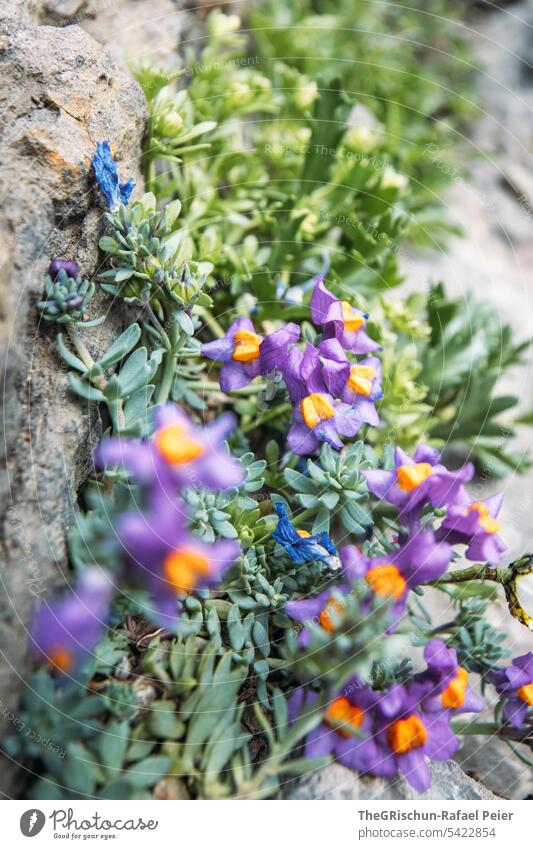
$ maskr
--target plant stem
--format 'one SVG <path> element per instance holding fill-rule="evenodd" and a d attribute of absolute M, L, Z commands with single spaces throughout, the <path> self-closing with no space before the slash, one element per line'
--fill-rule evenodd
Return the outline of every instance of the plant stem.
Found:
<path fill-rule="evenodd" d="M 292 406 L 289 402 L 285 402 L 277 406 L 265 413 L 265 415 L 249 423 L 241 428 L 241 432 L 244 433 L 256 428 L 268 421 L 291 410 Z"/>
<path fill-rule="evenodd" d="M 444 584 L 452 584 L 475 580 L 489 581 L 501 584 L 505 583 L 507 569 L 503 568 L 492 567 L 487 564 L 477 564 L 465 569 L 449 573 L 440 579 L 431 584 L 437 587 Z"/>
<path fill-rule="evenodd" d="M 172 322 L 170 333 L 170 350 L 165 353 L 165 363 L 160 385 L 159 386 L 156 400 L 158 404 L 166 402 L 169 396 L 176 369 L 178 354 L 188 338 L 181 330 L 177 322 Z"/>
<path fill-rule="evenodd" d="M 299 526 L 303 522 L 312 517 L 317 512 L 315 508 L 308 508 L 303 511 L 295 516 L 293 520 L 293 526 Z"/>
<path fill-rule="evenodd" d="M 212 381 L 192 380 L 187 382 L 187 387 L 194 389 L 201 389 L 205 391 L 215 391 L 220 392 L 222 391 L 218 383 Z M 232 394 L 243 396 L 252 396 L 262 391 L 267 386 L 262 383 L 255 386 L 245 387 L 238 389 L 229 390 L 226 394 Z"/>
<path fill-rule="evenodd" d="M 94 360 L 87 347 L 74 328 L 69 325 L 67 329 L 70 339 L 76 351 L 88 370 L 91 370 L 95 365 Z M 103 375 L 90 377 L 90 382 L 97 388 L 102 389 L 105 387 L 106 381 Z"/>

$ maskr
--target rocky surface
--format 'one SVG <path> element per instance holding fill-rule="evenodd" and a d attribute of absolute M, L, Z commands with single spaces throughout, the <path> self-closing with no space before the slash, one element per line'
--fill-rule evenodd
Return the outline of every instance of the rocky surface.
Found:
<path fill-rule="evenodd" d="M 33 4 L 34 15 L 38 22 L 58 26 L 65 26 L 76 22 L 99 42 L 106 45 L 116 62 L 125 66 L 127 62 L 138 63 L 148 56 L 157 63 L 173 63 L 176 59 L 176 50 L 178 43 L 182 47 L 189 42 L 194 46 L 195 37 L 199 35 L 198 16 L 186 8 L 187 4 L 181 0 L 45 0 L 44 0 Z"/>
<path fill-rule="evenodd" d="M 76 259 L 87 277 L 95 272 L 98 258 L 97 247 L 103 214 L 92 186 L 89 164 L 97 141 L 109 138 L 123 175 L 134 174 L 139 181 L 138 165 L 145 118 L 145 102 L 139 87 L 115 65 L 110 55 L 89 35 L 77 26 L 62 28 L 34 25 L 25 2 L 11 0 L 0 10 L 0 186 L 2 205 L 0 212 L 0 359 L 3 389 L 2 446 L 5 455 L 0 462 L 0 516 L 2 548 L 0 611 L 0 713 L 14 706 L 25 667 L 26 624 L 32 604 L 47 588 L 60 582 L 65 563 L 65 531 L 71 523 L 78 488 L 88 472 L 91 450 L 98 436 L 99 422 L 68 391 L 55 349 L 53 328 L 39 326 L 35 305 L 42 292 L 44 274 L 51 257 L 58 255 Z M 91 336 L 90 344 L 96 352 L 121 328 L 117 317 Z"/>
<path fill-rule="evenodd" d="M 492 793 L 476 781 L 468 778 L 455 762 L 431 763 L 432 787 L 423 794 L 416 794 L 404 779 L 393 780 L 358 775 L 340 764 L 333 764 L 322 770 L 286 784 L 282 793 L 283 799 L 308 800 L 408 800 L 420 799 L 447 800 L 491 800 L 496 798 Z"/>
<path fill-rule="evenodd" d="M 463 745 L 456 758 L 464 772 L 474 777 L 498 796 L 509 799 L 524 799 L 533 796 L 533 771 L 525 766 L 512 752 L 508 745 L 502 739 L 481 737 L 473 735 L 464 738 Z M 530 756 L 530 752 L 527 747 L 514 744 L 522 751 L 525 756 Z"/>

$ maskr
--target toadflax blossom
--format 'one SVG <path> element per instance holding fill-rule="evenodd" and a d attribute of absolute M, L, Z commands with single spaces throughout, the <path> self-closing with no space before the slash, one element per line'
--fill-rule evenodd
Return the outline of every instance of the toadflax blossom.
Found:
<path fill-rule="evenodd" d="M 323 591 L 314 597 L 298 599 L 286 603 L 284 609 L 288 616 L 302 626 L 298 636 L 298 644 L 304 648 L 309 645 L 311 634 L 309 627 L 311 623 L 319 627 L 328 634 L 333 634 L 343 615 L 345 608 L 343 597 L 350 591 L 348 586 L 340 584 Z"/>
<path fill-rule="evenodd" d="M 57 601 L 41 603 L 35 614 L 32 631 L 33 650 L 56 670 L 64 674 L 72 674 L 96 644 L 104 630 L 113 589 L 110 578 L 102 571 L 95 567 L 82 572 L 74 589 Z"/>
<path fill-rule="evenodd" d="M 395 684 L 385 691 L 375 691 L 355 677 L 349 680 L 325 710 L 322 722 L 306 736 L 305 757 L 316 757 L 333 754 L 339 762 L 354 770 L 379 776 L 394 777 L 401 772 L 414 789 L 422 793 L 432 784 L 427 760 L 444 761 L 450 759 L 458 748 L 458 741 L 449 724 L 450 711 L 430 712 L 419 698 L 424 695 L 415 681 L 405 685 Z M 289 705 L 289 716 L 291 720 L 311 709 L 317 697 L 300 689 L 292 696 Z"/>
<path fill-rule="evenodd" d="M 186 528 L 184 508 L 172 501 L 164 491 L 160 489 L 155 498 L 151 509 L 148 513 L 132 512 L 123 515 L 117 525 L 117 534 L 128 562 L 133 572 L 135 583 L 147 589 L 150 595 L 151 608 L 146 614 L 165 627 L 174 628 L 185 597 L 196 589 L 214 586 L 219 583 L 226 571 L 241 553 L 238 541 L 222 540 L 209 544 L 195 536 Z"/>
<path fill-rule="evenodd" d="M 339 451 L 344 445 L 339 435 L 350 437 L 355 435 L 363 424 L 355 410 L 348 405 L 335 400 L 327 390 L 323 381 L 319 351 L 308 343 L 304 353 L 294 347 L 289 353 L 283 374 L 293 406 L 294 420 L 288 435 L 288 444 L 293 452 L 300 455 L 310 454 L 318 449 L 320 442 L 326 442 Z"/>
<path fill-rule="evenodd" d="M 223 362 L 219 377 L 221 389 L 226 392 L 246 386 L 261 373 L 260 364 L 260 347 L 263 340 L 261 336 L 255 333 L 254 325 L 249 318 L 239 317 L 231 325 L 224 337 L 202 345 L 201 350 L 202 355 L 216 361 Z"/>
<path fill-rule="evenodd" d="M 459 665 L 456 650 L 447 647 L 442 639 L 433 639 L 425 646 L 424 656 L 427 666 L 425 671 L 414 676 L 413 687 L 418 687 L 419 697 L 426 712 L 439 713 L 451 712 L 452 715 L 465 712 L 479 712 L 483 710 L 485 705 L 482 699 L 472 688 L 469 683 L 469 675 L 467 670 Z"/>
<path fill-rule="evenodd" d="M 422 444 L 417 447 L 413 458 L 409 457 L 401 448 L 395 450 L 395 467 L 392 471 L 378 470 L 367 470 L 362 472 L 366 479 L 369 490 L 377 497 L 395 506 L 400 515 L 412 512 L 428 502 L 435 507 L 442 507 L 456 501 L 464 483 L 472 478 L 474 470 L 471 462 L 454 472 L 450 472 L 440 461 L 440 452 L 428 446 Z"/>
<path fill-rule="evenodd" d="M 130 178 L 126 183 L 120 184 L 116 163 L 111 152 L 109 141 L 105 141 L 97 143 L 96 152 L 92 160 L 92 164 L 95 177 L 99 190 L 106 204 L 111 211 L 115 210 L 122 204 L 127 205 L 135 186 L 135 181 Z"/>
<path fill-rule="evenodd" d="M 249 318 L 241 317 L 234 321 L 223 338 L 201 345 L 201 355 L 223 363 L 219 376 L 221 389 L 226 392 L 245 387 L 256 377 L 282 368 L 286 360 L 288 348 L 298 340 L 300 332 L 298 325 L 290 322 L 274 332 L 263 337 L 256 333 L 252 322 Z"/>
<path fill-rule="evenodd" d="M 338 340 L 343 348 L 355 354 L 366 354 L 376 350 L 381 350 L 381 346 L 369 337 L 365 329 L 368 316 L 364 313 L 354 308 L 346 301 L 338 299 L 325 287 L 322 278 L 317 278 L 310 303 L 312 321 L 316 325 L 323 326 L 324 339 L 334 338 Z"/>
<path fill-rule="evenodd" d="M 504 702 L 503 716 L 511 724 L 516 727 L 521 726 L 526 718 L 529 708 L 533 707 L 533 652 L 529 652 L 513 659 L 511 664 L 504 668 L 490 673 L 489 677 Z"/>
<path fill-rule="evenodd" d="M 124 465 L 138 483 L 153 486 L 158 485 L 167 489 L 182 486 L 202 486 L 219 490 L 239 485 L 243 481 L 245 473 L 240 464 L 222 444 L 235 425 L 235 416 L 226 413 L 203 428 L 197 427 L 190 418 L 174 404 L 168 403 L 157 408 L 155 416 L 156 428 L 150 440 L 117 437 L 103 440 L 97 452 L 96 459 L 100 466 Z"/>
<path fill-rule="evenodd" d="M 284 547 L 293 562 L 303 564 L 318 560 L 323 562 L 331 567 L 336 568 L 338 562 L 336 549 L 326 532 L 313 535 L 304 530 L 297 530 L 291 522 L 283 502 L 276 502 L 275 507 L 279 517 L 277 526 L 272 535 L 273 539 Z"/>
<path fill-rule="evenodd" d="M 444 539 L 452 545 L 463 544 L 467 546 L 466 556 L 469 560 L 478 561 L 484 561 L 492 565 L 498 565 L 501 555 L 507 548 L 498 533 L 501 527 L 500 523 L 497 519 L 503 500 L 503 493 L 493 495 L 481 501 L 471 498 L 465 490 L 460 490 L 455 503 L 450 505 L 438 533 L 439 538 Z"/>
<path fill-rule="evenodd" d="M 340 393 L 341 399 L 355 409 L 362 421 L 373 426 L 379 426 L 379 418 L 375 406 L 375 402 L 383 397 L 382 386 L 382 373 L 380 361 L 375 357 L 369 357 L 355 364 L 351 364 L 347 378 Z"/>
<path fill-rule="evenodd" d="M 416 586 L 436 580 L 442 576 L 448 567 L 451 557 L 451 548 L 446 542 L 437 542 L 432 531 L 419 531 L 408 538 L 406 542 L 386 554 L 368 558 L 355 546 L 347 546 L 340 551 L 343 572 L 347 580 L 352 584 L 362 577 L 374 595 L 383 600 L 392 600 L 391 613 L 395 620 L 404 610 L 408 592 Z"/>

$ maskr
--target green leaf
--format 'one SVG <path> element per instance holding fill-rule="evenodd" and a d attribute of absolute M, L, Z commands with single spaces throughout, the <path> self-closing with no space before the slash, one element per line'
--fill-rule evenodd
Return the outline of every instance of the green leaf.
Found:
<path fill-rule="evenodd" d="M 158 755 L 148 757 L 129 768 L 122 776 L 135 788 L 147 788 L 153 786 L 154 783 L 167 773 L 171 765 L 171 761 L 169 757 Z"/>
<path fill-rule="evenodd" d="M 105 369 L 124 358 L 134 347 L 137 343 L 141 335 L 141 327 L 137 324 L 132 324 L 117 338 L 107 351 L 105 355 L 98 361 L 98 365 L 103 369 Z"/>
<path fill-rule="evenodd" d="M 79 396 L 91 402 L 101 402 L 105 401 L 105 396 L 103 392 L 84 381 L 77 378 L 73 373 L 69 373 L 67 377 L 71 389 Z"/>
<path fill-rule="evenodd" d="M 97 743 L 97 747 L 101 762 L 112 774 L 122 768 L 125 759 L 127 746 L 129 742 L 130 726 L 128 720 L 109 722 L 105 730 L 98 738 Z"/>
<path fill-rule="evenodd" d="M 84 374 L 87 370 L 85 363 L 70 351 L 65 344 L 63 334 L 58 333 L 57 340 L 58 349 L 61 356 L 71 367 L 76 369 Z"/>

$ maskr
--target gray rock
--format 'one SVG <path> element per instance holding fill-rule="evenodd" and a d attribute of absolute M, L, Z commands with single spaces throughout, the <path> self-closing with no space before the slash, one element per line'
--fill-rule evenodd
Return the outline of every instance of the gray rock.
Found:
<path fill-rule="evenodd" d="M 39 323 L 35 305 L 42 292 L 45 271 L 52 256 L 77 259 L 86 277 L 95 274 L 103 213 L 91 184 L 90 162 L 97 141 L 109 138 L 123 177 L 132 173 L 140 183 L 138 165 L 145 118 L 145 101 L 137 84 L 117 69 L 108 53 L 78 26 L 55 28 L 31 24 L 25 3 L 9 1 L 0 13 L 0 107 L 3 119 L 0 129 L 0 360 L 3 390 L 2 445 L 5 455 L 0 462 L 0 531 L 2 543 L 0 614 L 0 711 L 14 707 L 26 669 L 27 641 L 26 627 L 33 603 L 46 591 L 59 584 L 66 565 L 65 532 L 71 523 L 79 489 L 90 467 L 91 451 L 102 428 L 94 412 L 70 394 L 55 348 L 55 330 Z M 86 341 L 95 354 L 122 328 L 115 315 Z M 102 299 L 94 311 L 108 308 Z"/>
<path fill-rule="evenodd" d="M 489 790 L 467 776 L 456 763 L 452 761 L 443 763 L 431 763 L 432 787 L 423 794 L 417 794 L 403 778 L 393 780 L 360 775 L 339 764 L 333 764 L 317 772 L 300 779 L 287 782 L 282 791 L 282 798 L 300 800 L 411 800 L 420 799 L 447 800 L 492 800 L 496 798 Z"/>
<path fill-rule="evenodd" d="M 488 738 L 471 735 L 464 737 L 462 747 L 455 757 L 463 770 L 469 775 L 480 781 L 494 793 L 504 798 L 511 799 L 524 799 L 533 794 L 533 771 L 522 762 L 516 756 L 505 742 L 495 737 Z M 531 757 L 530 751 L 525 747 L 514 744 L 527 756 Z"/>

